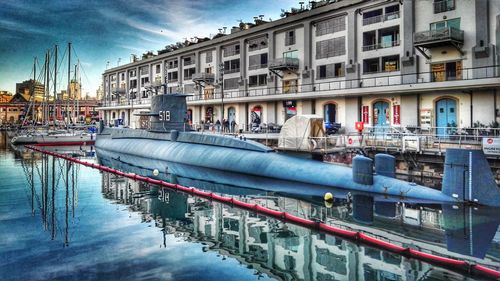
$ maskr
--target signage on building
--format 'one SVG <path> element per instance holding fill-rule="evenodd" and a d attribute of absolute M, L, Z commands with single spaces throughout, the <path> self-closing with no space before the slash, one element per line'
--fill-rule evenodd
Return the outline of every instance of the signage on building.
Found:
<path fill-rule="evenodd" d="M 394 105 L 393 108 L 393 124 L 396 125 L 400 125 L 400 105 Z"/>
<path fill-rule="evenodd" d="M 484 137 L 482 140 L 482 145 L 483 151 L 485 154 L 492 155 L 500 155 L 500 138 L 492 138 Z"/>
<path fill-rule="evenodd" d="M 363 123 L 368 124 L 369 122 L 369 107 L 367 106 L 363 106 L 362 109 L 362 119 Z"/>
<path fill-rule="evenodd" d="M 286 100 L 288 101 L 283 101 L 283 106 L 286 107 L 296 107 L 296 101 L 292 100 Z"/>
<path fill-rule="evenodd" d="M 421 109 L 420 112 L 420 124 L 422 129 L 427 130 L 431 128 L 432 113 L 431 109 Z"/>
<path fill-rule="evenodd" d="M 418 136 L 403 136 L 403 143 L 402 150 L 403 152 L 407 151 L 411 151 L 420 152 L 420 140 Z"/>

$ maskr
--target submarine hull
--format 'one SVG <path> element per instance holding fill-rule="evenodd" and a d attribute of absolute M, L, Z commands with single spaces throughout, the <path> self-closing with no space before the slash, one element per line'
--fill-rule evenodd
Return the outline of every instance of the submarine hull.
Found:
<path fill-rule="evenodd" d="M 185 177 L 192 177 L 189 167 L 196 167 L 206 169 L 199 176 L 206 180 L 216 175 L 209 171 L 219 171 L 287 181 L 300 183 L 296 188 L 300 188 L 301 184 L 306 188 L 302 193 L 309 191 L 315 195 L 321 195 L 336 188 L 386 196 L 397 197 L 401 199 L 415 199 L 433 202 L 458 202 L 457 199 L 430 188 L 379 175 L 373 175 L 373 184 L 361 184 L 354 182 L 351 168 L 310 160 L 297 158 L 269 151 L 259 151 L 248 149 L 239 149 L 230 147 L 209 145 L 200 143 L 188 143 L 164 139 L 138 138 L 128 138 L 121 133 L 121 137 L 113 138 L 111 133 L 105 133 L 97 138 L 96 145 L 97 153 L 101 155 L 136 165 L 150 170 L 157 169 L 163 172 L 173 173 Z M 232 181 L 237 181 L 242 178 L 226 177 Z M 307 188 L 307 185 L 316 186 L 322 188 Z M 219 181 L 225 177 L 216 176 Z M 265 182 L 261 189 L 266 190 Z M 295 193 L 293 189 L 285 192 Z M 105 129 L 118 131 L 121 129 Z M 198 133 L 183 133 L 193 135 Z M 273 191 L 285 191 L 273 189 Z"/>

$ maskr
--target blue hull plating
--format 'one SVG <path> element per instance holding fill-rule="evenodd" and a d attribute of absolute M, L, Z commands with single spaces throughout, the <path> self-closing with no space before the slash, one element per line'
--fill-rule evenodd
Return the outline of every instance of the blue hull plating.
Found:
<path fill-rule="evenodd" d="M 162 172 L 172 173 L 184 177 L 191 177 L 196 174 L 203 180 L 220 180 L 224 177 L 209 172 L 215 170 L 244 175 L 302 183 L 303 187 L 302 194 L 309 191 L 315 195 L 320 195 L 328 190 L 338 188 L 366 193 L 402 198 L 422 200 L 430 202 L 458 202 L 459 200 L 430 188 L 379 175 L 374 175 L 372 185 L 361 184 L 354 182 L 351 168 L 310 160 L 297 158 L 272 152 L 263 152 L 220 146 L 215 146 L 204 144 L 177 142 L 166 140 L 131 138 L 112 138 L 104 135 L 97 138 L 96 146 L 98 154 L 148 169 L 158 169 Z M 201 167 L 197 173 L 192 173 L 189 168 L 191 166 Z M 308 185 L 322 188 L 312 188 L 307 191 Z M 227 177 L 232 181 L 240 179 L 234 177 Z M 239 185 L 236 183 L 220 182 L 224 184 Z M 263 182 L 262 190 L 266 190 L 266 183 Z M 291 190 L 282 190 L 286 192 L 298 193 Z M 274 191 L 281 191 L 270 187 Z M 294 188 L 300 188 L 300 184 Z"/>

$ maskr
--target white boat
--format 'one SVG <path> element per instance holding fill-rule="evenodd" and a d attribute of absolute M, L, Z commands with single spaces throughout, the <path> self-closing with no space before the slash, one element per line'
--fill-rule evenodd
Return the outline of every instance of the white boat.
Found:
<path fill-rule="evenodd" d="M 69 131 L 61 130 L 59 131 L 37 132 L 31 132 L 19 135 L 12 138 L 11 141 L 12 144 L 30 144 L 34 143 L 41 144 L 81 144 L 83 143 L 90 144 L 94 143 L 95 139 L 95 134 L 85 132 L 81 131 Z"/>

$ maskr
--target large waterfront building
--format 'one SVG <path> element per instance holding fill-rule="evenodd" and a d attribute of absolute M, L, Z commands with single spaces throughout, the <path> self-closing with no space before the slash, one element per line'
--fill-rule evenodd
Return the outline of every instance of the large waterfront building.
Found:
<path fill-rule="evenodd" d="M 20 83 L 16 83 L 16 94 L 28 95 L 32 95 L 33 94 L 33 92 L 36 97 L 43 97 L 45 89 L 43 88 L 45 88 L 44 84 L 39 82 L 32 79 L 28 80 L 27 80 Z"/>
<path fill-rule="evenodd" d="M 109 124 L 120 118 L 125 125 L 139 127 L 140 112 L 147 112 L 150 107 L 151 96 L 163 89 L 154 87 L 166 82 L 168 93 L 181 92 L 192 95 L 188 98 L 188 117 L 193 124 L 226 119 L 233 120 L 241 127 L 248 130 L 249 124 L 270 123 L 282 124 L 294 114 L 319 114 L 329 123 L 340 123 L 349 131 L 354 131 L 355 121 L 363 121 L 366 127 L 469 127 L 475 124 L 494 125 L 500 115 L 500 86 L 499 51 L 500 39 L 500 6 L 496 0 L 427 0 L 423 1 L 401 0 L 350 0 L 315 2 L 305 9 L 293 9 L 278 20 L 269 23 L 256 18 L 255 24 L 243 24 L 207 40 L 169 46 L 157 56 L 145 56 L 140 60 L 107 70 L 103 73 L 104 95 L 100 112 Z"/>

